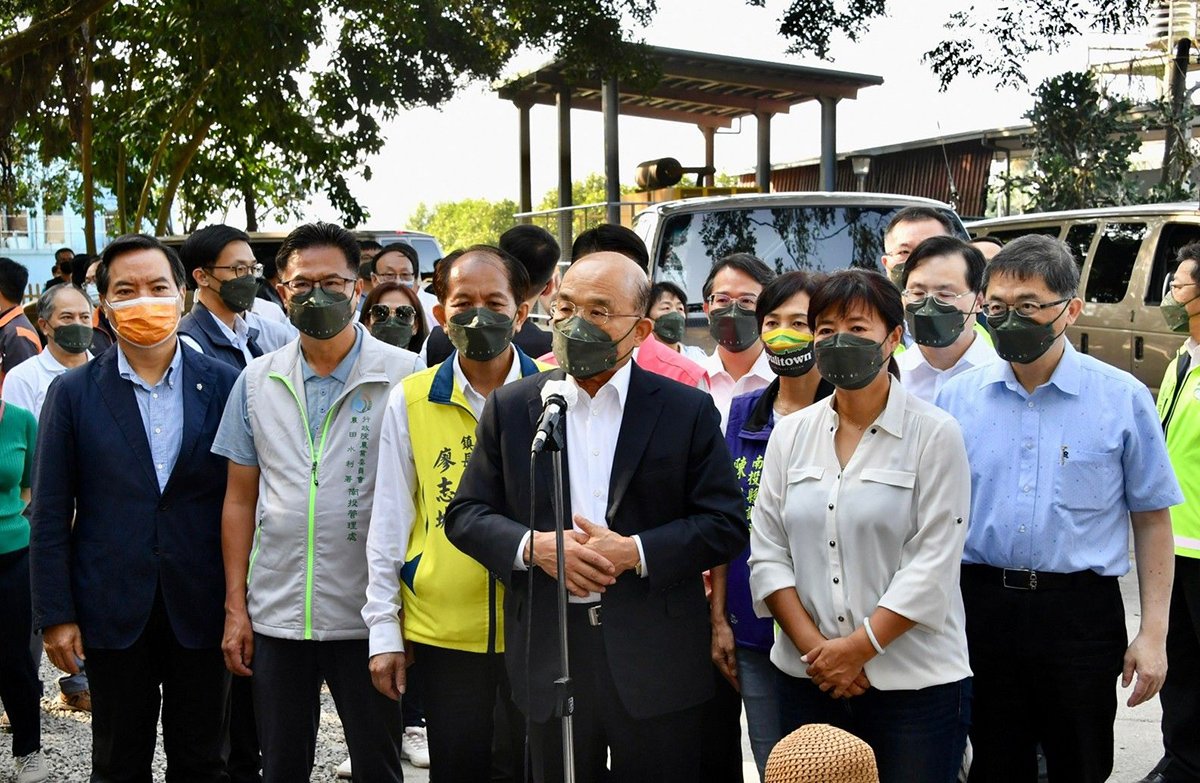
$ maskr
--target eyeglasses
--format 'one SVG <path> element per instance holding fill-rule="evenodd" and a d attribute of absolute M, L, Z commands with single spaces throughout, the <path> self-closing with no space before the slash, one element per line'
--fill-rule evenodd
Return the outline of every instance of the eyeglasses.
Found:
<path fill-rule="evenodd" d="M 409 305 L 401 305 L 391 308 L 384 304 L 375 304 L 369 309 L 369 314 L 373 322 L 377 322 L 387 320 L 394 313 L 397 320 L 406 323 L 412 323 L 415 319 L 415 309 Z"/>
<path fill-rule="evenodd" d="M 1027 300 L 1012 304 L 993 300 L 985 302 L 982 306 L 982 311 L 987 318 L 996 318 L 1006 316 L 1010 310 L 1014 310 L 1020 315 L 1026 317 L 1033 317 L 1042 310 L 1069 302 L 1071 298 L 1064 298 L 1052 302 L 1042 303 Z"/>
<path fill-rule="evenodd" d="M 957 294 L 947 290 L 928 292 L 918 289 L 908 289 L 902 292 L 902 296 L 911 304 L 920 306 L 924 304 L 927 298 L 931 298 L 939 304 L 947 306 L 956 306 L 958 300 L 967 296 L 975 295 L 974 291 L 969 291 Z"/>
<path fill-rule="evenodd" d="M 385 273 L 375 273 L 375 277 L 381 282 L 398 282 L 410 285 L 414 282 L 415 276 L 411 274 Z"/>
<path fill-rule="evenodd" d="M 1183 289 L 1184 288 L 1197 285 L 1197 283 L 1178 283 L 1172 282 L 1169 286 L 1169 290 L 1175 292 Z"/>
<path fill-rule="evenodd" d="M 756 308 L 757 300 L 757 295 L 744 295 L 736 298 L 736 299 L 725 294 L 711 294 L 708 299 L 710 307 L 718 309 L 727 307 L 736 302 L 738 306 L 748 310 L 752 310 Z"/>
<path fill-rule="evenodd" d="M 305 295 L 312 292 L 315 287 L 320 289 L 329 294 L 344 294 L 347 286 L 356 282 L 356 278 L 345 278 L 338 276 L 333 276 L 320 281 L 312 281 L 305 279 L 295 279 L 281 283 L 296 295 Z"/>
<path fill-rule="evenodd" d="M 643 318 L 641 314 L 625 314 L 613 313 L 603 306 L 596 305 L 580 307 L 569 301 L 556 299 L 550 305 L 550 317 L 553 322 L 563 321 L 577 315 L 597 326 L 605 326 L 612 317 L 625 318 Z"/>
<path fill-rule="evenodd" d="M 261 275 L 263 271 L 263 265 L 256 263 L 252 265 L 241 264 L 231 265 L 214 265 L 207 268 L 212 269 L 232 270 L 236 278 L 241 278 L 250 275 L 257 277 Z"/>

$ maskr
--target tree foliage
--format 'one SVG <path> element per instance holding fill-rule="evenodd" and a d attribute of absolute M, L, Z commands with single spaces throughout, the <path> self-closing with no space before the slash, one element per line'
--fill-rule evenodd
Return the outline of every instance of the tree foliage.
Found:
<path fill-rule="evenodd" d="M 1139 123 L 1130 117 L 1133 105 L 1126 99 L 1109 95 L 1098 86 L 1094 76 L 1087 72 L 1068 72 L 1045 80 L 1036 90 L 1034 106 L 1025 116 L 1034 127 L 1032 166 L 1028 174 L 1013 179 L 1013 184 L 1029 191 L 1035 211 L 1046 211 L 1111 206 L 1128 203 L 1135 192 L 1129 176 L 1131 155 L 1139 148 Z"/>
<path fill-rule="evenodd" d="M 514 214 L 518 211 L 517 203 L 510 199 L 495 201 L 484 199 L 466 199 L 452 202 L 441 202 L 429 207 L 424 202 L 420 203 L 409 221 L 409 227 L 435 235 L 443 249 L 448 251 L 476 244 L 496 244 L 500 235 L 515 224 Z"/>

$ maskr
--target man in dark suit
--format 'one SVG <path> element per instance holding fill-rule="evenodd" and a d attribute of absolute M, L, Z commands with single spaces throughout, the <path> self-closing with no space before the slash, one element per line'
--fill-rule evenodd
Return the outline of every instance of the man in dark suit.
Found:
<path fill-rule="evenodd" d="M 552 313 L 555 355 L 562 369 L 517 381 L 495 390 L 483 411 L 473 455 L 445 519 L 450 540 L 506 582 L 505 613 L 506 654 L 514 698 L 532 720 L 531 748 L 536 781 L 562 780 L 563 768 L 553 680 L 560 677 L 550 459 L 538 459 L 533 534 L 529 533 L 530 482 L 528 453 L 542 407 L 541 390 L 549 381 L 564 381 L 577 387 L 578 397 L 567 412 L 564 501 L 575 523 L 563 543 L 569 593 L 568 631 L 575 699 L 574 748 L 578 781 L 602 781 L 609 751 L 614 779 L 624 781 L 695 781 L 699 775 L 702 706 L 713 694 L 703 570 L 730 560 L 747 542 L 748 532 L 716 409 L 706 394 L 639 369 L 629 357 L 653 327 L 646 317 L 650 283 L 633 261 L 613 253 L 595 253 L 576 262 L 564 277 Z"/>
<path fill-rule="evenodd" d="M 222 727 L 230 682 L 220 648 L 224 619 L 220 520 L 226 480 L 225 462 L 210 449 L 237 370 L 181 346 L 176 333 L 182 307 L 183 268 L 176 254 L 150 236 L 126 235 L 106 247 L 96 274 L 100 298 L 117 337 L 117 347 L 53 382 L 43 407 L 35 464 L 31 552 L 34 618 L 52 663 L 70 674 L 86 659 L 93 701 L 92 782 L 150 780 L 161 702 L 168 780 L 227 781 L 221 754 Z"/>

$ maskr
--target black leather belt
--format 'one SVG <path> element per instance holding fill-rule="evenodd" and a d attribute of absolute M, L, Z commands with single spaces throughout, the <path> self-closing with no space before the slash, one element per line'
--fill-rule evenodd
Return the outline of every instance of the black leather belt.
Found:
<path fill-rule="evenodd" d="M 586 619 L 587 624 L 593 627 L 600 627 L 602 624 L 602 604 L 598 602 L 585 604 L 577 603 L 572 603 L 568 605 L 569 611 L 578 616 L 580 620 Z"/>
<path fill-rule="evenodd" d="M 977 564 L 963 564 L 962 569 L 962 578 L 965 583 L 998 585 L 1010 589 L 1022 591 L 1036 591 L 1074 589 L 1095 585 L 1116 578 L 1103 576 L 1091 570 L 1063 573 L 1025 569 L 998 568 L 993 566 Z"/>

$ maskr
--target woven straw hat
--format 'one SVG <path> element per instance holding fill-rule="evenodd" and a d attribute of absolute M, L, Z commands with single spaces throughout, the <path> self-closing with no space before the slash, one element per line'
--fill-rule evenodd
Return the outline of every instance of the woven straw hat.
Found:
<path fill-rule="evenodd" d="M 880 783 L 874 755 L 868 744 L 851 734 L 827 724 L 810 724 L 801 727 L 782 739 L 771 751 L 765 770 L 765 783 Z"/>

